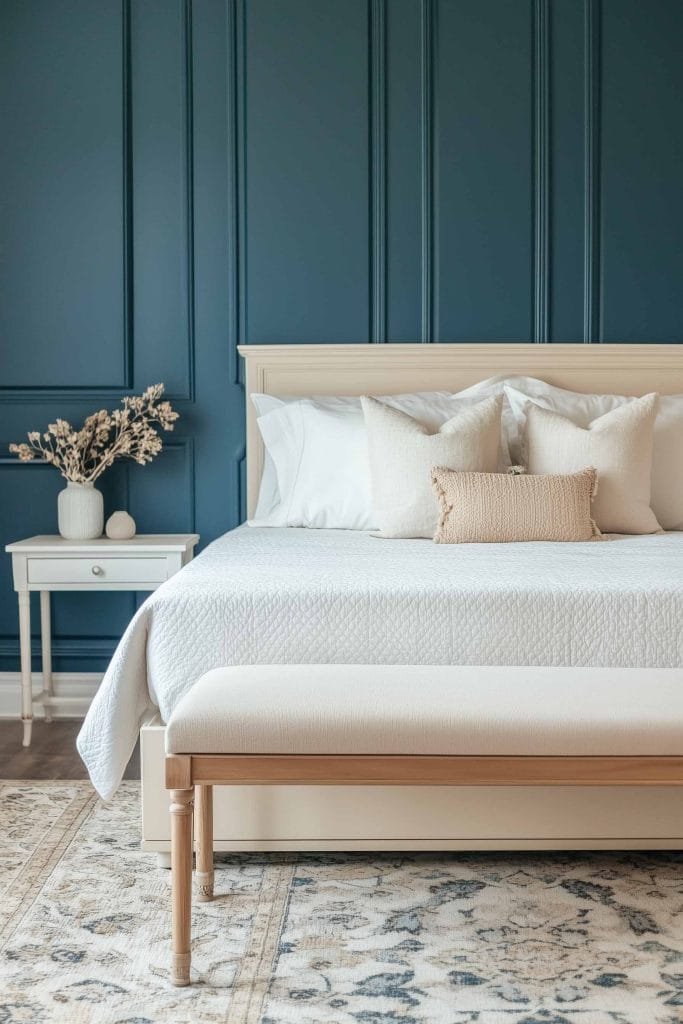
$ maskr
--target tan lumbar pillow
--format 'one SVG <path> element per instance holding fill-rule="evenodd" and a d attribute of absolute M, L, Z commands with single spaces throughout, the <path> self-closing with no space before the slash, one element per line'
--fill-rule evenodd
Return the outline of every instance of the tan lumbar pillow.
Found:
<path fill-rule="evenodd" d="M 597 489 L 597 473 L 592 467 L 575 474 L 521 475 L 495 473 L 455 472 L 436 466 L 432 471 L 432 484 L 440 506 L 440 516 L 434 538 L 435 543 L 500 543 L 530 541 L 590 541 L 601 535 L 591 515 L 591 503 Z"/>
<path fill-rule="evenodd" d="M 650 507 L 653 432 L 658 395 L 651 394 L 619 407 L 592 421 L 587 428 L 581 427 L 560 414 L 529 403 L 527 410 L 525 454 L 529 474 L 572 473 L 591 465 L 597 469 L 600 485 L 593 507 L 593 515 L 600 530 L 609 533 L 634 534 L 648 534 L 660 531 L 660 526 Z"/>
<path fill-rule="evenodd" d="M 431 467 L 441 465 L 451 469 L 493 471 L 497 468 L 500 439 L 501 396 L 494 396 L 463 410 L 441 425 L 437 432 L 432 433 L 427 426 L 405 413 L 370 397 L 361 398 L 367 431 L 374 515 L 383 536 L 394 538 L 433 537 L 438 517 L 438 506 L 431 485 Z"/>

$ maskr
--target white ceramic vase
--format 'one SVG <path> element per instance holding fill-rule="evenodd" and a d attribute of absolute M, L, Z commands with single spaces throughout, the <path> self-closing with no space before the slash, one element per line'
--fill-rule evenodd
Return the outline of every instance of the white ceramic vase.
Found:
<path fill-rule="evenodd" d="M 103 532 L 104 519 L 103 500 L 101 492 L 95 488 L 93 483 L 79 483 L 68 481 L 66 487 L 58 494 L 58 525 L 60 536 L 70 540 L 86 540 L 98 538 Z"/>

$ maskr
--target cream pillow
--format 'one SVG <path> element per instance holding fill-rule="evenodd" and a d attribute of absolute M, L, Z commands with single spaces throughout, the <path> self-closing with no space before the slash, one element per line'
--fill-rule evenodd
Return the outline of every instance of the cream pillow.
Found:
<path fill-rule="evenodd" d="M 650 507 L 651 469 L 653 434 L 657 395 L 651 394 L 608 412 L 583 428 L 559 414 L 530 403 L 527 408 L 525 442 L 528 470 L 532 474 L 561 474 L 578 472 L 588 466 L 594 466 L 598 471 L 599 489 L 593 505 L 593 517 L 602 532 L 626 534 L 649 534 L 660 530 L 659 524 Z"/>
<path fill-rule="evenodd" d="M 438 517 L 438 506 L 431 484 L 431 468 L 436 465 L 452 469 L 492 472 L 497 468 L 499 454 L 502 395 L 486 399 L 456 414 L 433 433 L 422 422 L 369 396 L 361 399 L 367 431 L 373 510 L 382 536 L 392 538 L 433 537 Z"/>
<path fill-rule="evenodd" d="M 527 407 L 531 399 L 536 404 L 566 416 L 579 426 L 587 427 L 592 421 L 607 412 L 637 400 L 632 397 L 621 395 L 580 393 L 558 388 L 536 378 L 508 378 L 505 385 L 506 400 L 503 411 L 503 421 L 506 425 L 512 461 L 525 461 L 522 450 Z M 654 428 L 651 489 L 651 507 L 658 521 L 665 530 L 683 530 L 683 395 L 659 395 Z"/>
<path fill-rule="evenodd" d="M 590 541 L 601 535 L 591 516 L 591 502 L 596 491 L 597 475 L 595 469 L 590 468 L 576 474 L 516 475 L 495 473 L 455 472 L 436 466 L 432 471 L 432 482 L 440 507 L 440 516 L 434 539 L 435 543 L 499 543 L 533 541 Z"/>

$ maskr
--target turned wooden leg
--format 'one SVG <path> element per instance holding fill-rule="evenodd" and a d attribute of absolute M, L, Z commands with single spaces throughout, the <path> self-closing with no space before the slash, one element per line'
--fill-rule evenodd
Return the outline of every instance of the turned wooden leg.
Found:
<path fill-rule="evenodd" d="M 172 934 L 172 951 L 171 982 L 177 986 L 185 986 L 190 984 L 191 941 L 192 840 L 193 789 L 174 789 L 170 795 L 171 833 Z"/>
<path fill-rule="evenodd" d="M 51 655 L 51 624 L 50 591 L 40 591 L 41 627 L 42 669 L 43 685 L 44 709 L 44 717 L 46 722 L 52 722 L 52 706 L 49 702 L 53 696 L 52 662 Z"/>
<path fill-rule="evenodd" d="M 30 593 L 26 590 L 18 592 L 20 639 L 21 675 L 22 697 L 23 747 L 30 746 L 33 715 L 33 701 L 31 671 L 31 638 L 30 615 Z"/>
<path fill-rule="evenodd" d="M 197 900 L 201 902 L 213 901 L 214 889 L 213 848 L 213 787 L 209 785 L 197 785 L 195 789 L 195 833 L 196 855 L 195 892 Z"/>

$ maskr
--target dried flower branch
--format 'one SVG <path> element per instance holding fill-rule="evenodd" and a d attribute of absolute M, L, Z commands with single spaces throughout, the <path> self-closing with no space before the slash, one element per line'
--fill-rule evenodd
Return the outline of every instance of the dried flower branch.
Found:
<path fill-rule="evenodd" d="M 172 431 L 178 415 L 167 400 L 161 401 L 165 386 L 161 383 L 148 387 L 141 396 L 127 396 L 122 399 L 122 407 L 110 413 L 103 409 L 87 417 L 80 430 L 75 430 L 67 420 L 58 419 L 43 433 L 32 431 L 28 433 L 28 443 L 10 444 L 9 451 L 18 455 L 20 461 L 29 462 L 39 458 L 55 466 L 67 480 L 80 483 L 93 483 L 118 459 L 129 458 L 141 465 L 151 462 L 162 449 L 162 440 L 154 424 L 158 424 L 163 430 Z"/>

